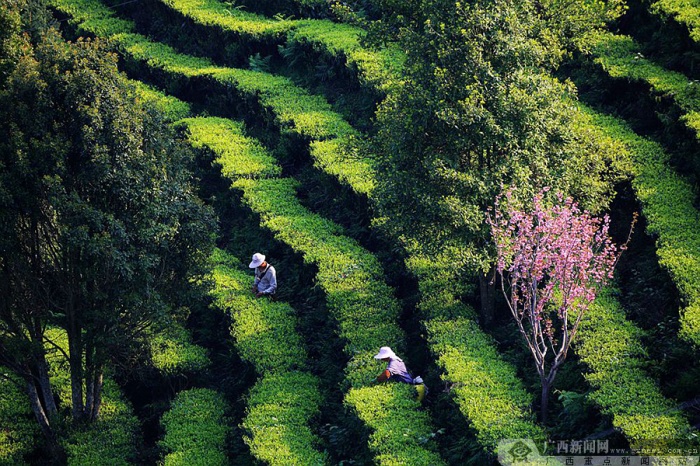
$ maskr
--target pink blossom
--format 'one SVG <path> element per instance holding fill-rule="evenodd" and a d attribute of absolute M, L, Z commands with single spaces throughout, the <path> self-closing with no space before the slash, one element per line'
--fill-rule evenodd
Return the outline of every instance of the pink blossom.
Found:
<path fill-rule="evenodd" d="M 522 335 L 533 355 L 544 387 L 551 383 L 575 335 L 582 316 L 595 298 L 599 288 L 612 278 L 619 252 L 608 235 L 610 219 L 607 215 L 600 219 L 593 217 L 589 212 L 581 210 L 571 198 L 564 198 L 560 192 L 553 197 L 558 201 L 550 207 L 543 198 L 549 187 L 534 196 L 531 210 L 526 211 L 507 207 L 513 204 L 514 195 L 510 189 L 497 199 L 495 211 L 489 221 L 497 252 L 496 267 L 501 279 L 503 292 Z M 550 349 L 554 355 L 551 369 L 546 370 L 545 357 Z"/>

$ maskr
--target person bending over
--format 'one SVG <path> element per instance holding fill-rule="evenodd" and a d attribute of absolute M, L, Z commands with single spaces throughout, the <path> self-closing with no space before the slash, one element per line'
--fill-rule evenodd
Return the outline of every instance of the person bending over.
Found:
<path fill-rule="evenodd" d="M 422 401 L 426 393 L 426 388 L 420 375 L 414 378 L 407 369 L 402 359 L 397 356 L 389 347 L 381 347 L 379 351 L 373 358 L 384 361 L 388 363 L 387 368 L 377 376 L 376 381 L 381 382 L 391 381 L 410 384 L 415 386 L 418 394 L 417 401 Z"/>

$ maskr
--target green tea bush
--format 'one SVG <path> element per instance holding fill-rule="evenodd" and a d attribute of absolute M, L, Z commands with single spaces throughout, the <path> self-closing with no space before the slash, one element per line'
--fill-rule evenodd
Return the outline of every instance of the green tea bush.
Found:
<path fill-rule="evenodd" d="M 667 70 L 644 57 L 641 52 L 641 48 L 631 37 L 604 32 L 587 36 L 586 42 L 590 48 L 595 62 L 608 74 L 614 78 L 641 82 L 646 84 L 655 95 L 671 99 L 681 110 L 685 115 L 683 121 L 695 134 L 700 140 L 700 133 L 696 124 L 700 110 L 700 85 L 695 81 L 689 79 L 683 74 Z"/>
<path fill-rule="evenodd" d="M 347 24 L 337 23 L 326 20 L 309 20 L 300 22 L 297 26 L 289 31 L 287 35 L 287 47 L 298 47 L 304 50 L 310 50 L 322 57 L 327 57 L 339 63 L 343 63 L 356 74 L 359 84 L 376 92 L 380 95 L 384 95 L 397 88 L 399 72 L 403 66 L 405 57 L 402 52 L 392 45 L 380 50 L 367 49 L 361 45 L 361 40 L 364 35 L 364 30 Z"/>
<path fill-rule="evenodd" d="M 313 51 L 317 57 L 328 57 L 335 62 L 352 69 L 357 76 L 360 83 L 372 89 L 387 93 L 395 83 L 395 78 L 403 64 L 403 53 L 390 47 L 377 51 L 361 47 L 360 40 L 365 34 L 363 29 L 346 24 L 333 22 L 329 20 L 275 20 L 267 17 L 246 12 L 236 8 L 232 8 L 218 0 L 160 0 L 165 4 L 185 17 L 203 26 L 218 28 L 240 35 L 241 40 L 259 40 L 262 35 L 271 36 L 289 49 L 299 46 L 304 49 Z M 287 58 L 293 61 L 299 57 L 294 55 Z"/>
<path fill-rule="evenodd" d="M 187 103 L 180 100 L 174 97 L 165 95 L 154 88 L 139 81 L 132 81 L 135 87 L 136 94 L 141 101 L 154 107 L 163 114 L 167 121 L 173 122 L 191 115 L 191 106 Z"/>
<path fill-rule="evenodd" d="M 249 273 L 243 273 L 240 261 L 218 249 L 211 258 L 214 265 L 212 273 L 214 285 L 212 292 L 216 306 L 229 314 L 232 320 L 231 331 L 241 358 L 251 364 L 261 376 L 247 396 L 247 412 L 242 424 L 248 434 L 244 439 L 256 458 L 274 465 L 305 464 L 328 464 L 327 455 L 316 450 L 319 440 L 309 429 L 310 420 L 317 414 L 323 401 L 318 386 L 318 378 L 308 373 L 300 371 L 307 367 L 307 353 L 300 335 L 296 331 L 297 320 L 294 309 L 285 303 L 255 298 L 251 291 L 252 279 Z"/>
<path fill-rule="evenodd" d="M 209 366 L 210 362 L 205 349 L 192 343 L 189 332 L 178 323 L 172 323 L 169 328 L 153 335 L 148 339 L 151 355 L 151 361 L 154 367 L 164 375 L 169 376 L 194 373 L 203 370 Z"/>
<path fill-rule="evenodd" d="M 696 42 L 700 42 L 700 8 L 697 3 L 691 0 L 658 0 L 650 4 L 649 11 L 665 17 L 673 17 L 679 23 L 686 26 L 692 39 Z"/>
<path fill-rule="evenodd" d="M 700 346 L 700 232 L 697 227 L 700 223 L 700 214 L 694 206 L 696 195 L 695 188 L 672 170 L 668 164 L 669 156 L 659 144 L 637 135 L 622 122 L 616 118 L 596 113 L 582 106 L 581 110 L 589 115 L 593 124 L 598 127 L 602 135 L 618 142 L 621 149 L 629 152 L 634 165 L 635 176 L 632 180 L 632 185 L 648 223 L 647 230 L 649 234 L 656 238 L 656 250 L 660 265 L 667 270 L 681 295 L 683 307 L 681 311 L 681 337 Z"/>
<path fill-rule="evenodd" d="M 115 17 L 112 11 L 98 0 L 50 0 L 47 4 L 69 17 L 70 23 L 75 25 L 79 33 L 92 35 L 106 38 L 116 34 L 133 31 L 134 27 L 133 22 Z"/>
<path fill-rule="evenodd" d="M 362 156 L 356 148 L 352 137 L 347 138 L 338 138 L 310 142 L 310 152 L 314 161 L 314 166 L 334 177 L 357 193 L 369 196 L 375 187 L 376 173 L 373 161 Z"/>
<path fill-rule="evenodd" d="M 222 168 L 222 173 L 226 178 L 253 177 L 273 177 L 281 175 L 281 170 L 274 157 L 270 156 L 266 149 L 256 140 L 243 136 L 243 124 L 224 118 L 201 117 L 184 119 L 177 124 L 187 131 L 189 144 L 198 149 L 207 148 L 218 156 L 218 163 Z"/>
<path fill-rule="evenodd" d="M 295 17 L 329 17 L 329 5 L 327 0 L 269 0 L 262 2 L 251 0 L 239 0 L 242 7 L 263 15 L 280 18 Z"/>
<path fill-rule="evenodd" d="M 285 303 L 256 298 L 251 291 L 252 277 L 231 264 L 241 263 L 222 251 L 218 251 L 214 259 L 217 264 L 213 270 L 214 288 L 212 293 L 216 299 L 217 307 L 227 312 L 232 318 L 232 333 L 235 338 L 238 351 L 242 359 L 253 365 L 259 374 L 305 368 L 307 356 L 302 339 L 296 331 L 296 317 L 294 309 Z"/>
<path fill-rule="evenodd" d="M 314 416 L 318 414 L 323 401 L 318 388 L 318 378 L 308 373 L 291 370 L 292 371 L 280 371 L 262 376 L 248 394 L 246 414 L 242 426 L 248 434 L 245 439 L 255 457 L 270 465 L 320 465 L 331 464 L 327 455 L 317 451 L 319 440 L 309 427 Z"/>
<path fill-rule="evenodd" d="M 178 12 L 183 16 L 191 19 L 200 24 L 211 27 L 215 27 L 235 32 L 239 35 L 239 40 L 259 40 L 263 39 L 279 41 L 283 38 L 285 33 L 295 25 L 295 21 L 267 18 L 215 0 L 158 0 Z"/>
<path fill-rule="evenodd" d="M 278 178 L 256 179 L 232 176 L 233 187 L 242 191 L 244 202 L 261 217 L 261 225 L 271 230 L 276 238 L 302 254 L 306 262 L 318 266 L 317 282 L 326 294 L 329 310 L 338 323 L 341 338 L 346 342 L 345 353 L 351 359 L 346 368 L 346 379 L 351 388 L 345 399 L 373 429 L 371 446 L 377 454 L 377 459 L 385 464 L 393 464 L 393 443 L 387 441 L 387 436 L 398 443 L 412 444 L 415 439 L 393 429 L 391 419 L 376 419 L 370 414 L 378 410 L 393 409 L 396 416 L 410 420 L 417 432 L 430 431 L 427 418 L 416 414 L 419 403 L 414 399 L 406 404 L 392 405 L 390 400 L 377 394 L 371 404 L 355 403 L 354 391 L 359 389 L 377 392 L 383 390 L 402 390 L 398 385 L 392 384 L 387 388 L 366 386 L 380 370 L 381 366 L 372 356 L 380 346 L 389 345 L 401 351 L 404 344 L 404 336 L 397 324 L 399 308 L 390 288 L 384 283 L 382 268 L 376 258 L 353 240 L 343 235 L 343 229 L 335 223 L 312 213 L 302 206 L 296 195 L 298 184 L 295 180 Z M 288 350 L 277 348 L 278 342 L 288 342 L 279 348 L 300 347 L 290 339 L 296 338 L 282 326 L 272 327 L 257 308 L 268 306 L 253 299 L 247 291 L 247 285 L 235 280 L 236 273 L 217 269 L 216 283 L 226 283 L 229 290 L 236 290 L 253 304 L 248 306 L 238 305 L 236 309 L 246 310 L 252 320 L 232 314 L 235 324 L 234 331 L 245 344 L 247 335 L 262 335 L 262 341 L 270 344 L 255 344 L 251 341 L 250 354 L 244 345 L 241 350 L 253 364 L 261 364 L 258 360 L 274 364 L 275 358 L 284 356 Z M 223 173 L 235 173 L 235 159 L 227 156 L 228 151 L 247 154 L 244 158 L 253 157 L 260 146 L 251 141 L 240 141 L 236 135 L 222 136 L 230 144 L 227 148 L 219 144 L 205 145 L 213 154 Z M 426 440 L 423 444 L 415 444 L 424 453 L 415 458 L 431 458 L 427 463 L 415 462 L 410 464 L 442 464 L 431 442 Z M 223 298 L 217 290 L 217 302 L 226 309 L 233 299 L 230 295 Z M 286 359 L 287 363 L 304 360 L 299 355 L 293 354 Z M 254 358 L 251 353 L 263 349 L 262 356 Z M 231 145 L 230 141 L 238 141 L 238 145 Z M 237 131 L 232 125 L 227 130 Z"/>
<path fill-rule="evenodd" d="M 367 194 L 372 188 L 373 161 L 361 155 L 351 147 L 352 140 L 359 135 L 341 116 L 331 110 L 330 106 L 321 96 L 311 95 L 295 85 L 289 79 L 260 72 L 232 68 L 218 67 L 206 59 L 180 54 L 167 45 L 152 42 L 140 35 L 129 32 L 132 28 L 110 36 L 125 56 L 135 62 L 144 64 L 153 78 L 160 81 L 162 85 L 177 92 L 187 87 L 192 79 L 207 80 L 220 92 L 227 94 L 232 87 L 239 97 L 253 106 L 256 114 L 262 114 L 266 124 L 279 128 L 283 135 L 299 139 L 306 144 L 312 142 L 311 153 L 316 165 L 346 180 L 358 193 Z M 100 4 L 98 0 L 76 0 L 97 18 L 112 18 L 112 12 Z M 68 14 L 78 8 L 70 0 L 52 0 L 55 7 Z M 82 13 L 80 19 L 95 18 Z M 100 31 L 89 31 L 96 35 Z"/>
<path fill-rule="evenodd" d="M 158 443 L 167 453 L 164 460 L 165 466 L 174 466 L 178 465 L 187 466 L 223 466 L 228 464 L 228 459 L 226 453 L 226 440 L 229 429 L 226 416 L 227 404 L 222 395 L 212 390 L 201 388 L 196 388 L 180 392 L 172 402 L 170 410 L 164 414 L 160 421 L 165 433 L 164 438 Z"/>
<path fill-rule="evenodd" d="M 225 252 L 217 250 L 212 258 L 214 265 L 212 276 L 214 283 L 213 294 L 216 306 L 229 314 L 232 320 L 231 332 L 235 338 L 238 351 L 242 358 L 254 366 L 256 371 L 261 377 L 248 394 L 246 416 L 242 424 L 248 434 L 245 439 L 255 457 L 270 464 L 328 464 L 327 455 L 316 450 L 319 440 L 311 431 L 309 425 L 312 417 L 318 414 L 323 399 L 318 388 L 318 378 L 308 373 L 299 371 L 306 367 L 307 356 L 302 339 L 296 331 L 297 320 L 294 310 L 288 304 L 256 298 L 251 292 L 252 280 L 250 274 L 240 271 L 241 263 Z"/>
<path fill-rule="evenodd" d="M 407 268 L 418 277 L 421 296 L 419 306 L 428 335 L 428 344 L 439 365 L 443 370 L 442 379 L 453 386 L 452 392 L 459 409 L 470 422 L 481 445 L 490 453 L 495 453 L 499 440 L 510 438 L 529 438 L 537 442 L 545 441 L 546 437 L 544 429 L 536 424 L 534 414 L 530 407 L 533 401 L 532 395 L 526 391 L 513 366 L 501 358 L 492 339 L 482 331 L 476 321 L 476 313 L 457 299 L 455 293 L 453 272 L 449 270 L 437 271 L 434 265 L 437 259 L 412 254 L 407 261 Z"/>
<path fill-rule="evenodd" d="M 113 37 L 122 52 L 134 60 L 163 73 L 164 85 L 172 85 L 170 80 L 198 78 L 205 78 L 211 80 L 219 86 L 221 91 L 233 87 L 239 95 L 246 99 L 252 99 L 268 111 L 266 123 L 279 127 L 283 134 L 291 134 L 304 139 L 325 139 L 355 134 L 351 126 L 332 110 L 330 105 L 323 97 L 310 94 L 293 84 L 290 79 L 261 72 L 233 68 L 217 67 L 207 59 L 180 54 L 165 44 L 152 42 L 137 34 L 120 34 Z"/>
<path fill-rule="evenodd" d="M 431 465 L 444 464 L 436 453 L 426 448 L 434 435 L 430 428 L 428 413 L 417 409 L 420 404 L 416 399 L 415 387 L 404 384 L 385 384 L 376 386 L 367 386 L 350 390 L 346 398 L 347 402 L 355 408 L 360 418 L 375 431 L 370 438 L 370 447 L 379 453 L 377 460 L 380 464 L 393 465 Z"/>
<path fill-rule="evenodd" d="M 641 366 L 648 355 L 640 342 L 643 332 L 625 317 L 624 312 L 614 296 L 614 290 L 606 289 L 596 299 L 583 318 L 574 348 L 583 363 L 591 370 L 584 376 L 595 389 L 589 396 L 601 408 L 602 412 L 611 416 L 613 425 L 621 430 L 633 447 L 646 440 L 653 439 L 690 439 L 692 428 L 675 403 L 663 396 L 655 382 L 645 372 Z"/>

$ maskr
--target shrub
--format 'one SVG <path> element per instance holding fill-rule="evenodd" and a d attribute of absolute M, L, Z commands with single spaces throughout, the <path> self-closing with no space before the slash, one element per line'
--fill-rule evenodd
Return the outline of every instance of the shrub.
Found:
<path fill-rule="evenodd" d="M 693 122 L 697 120 L 697 114 L 700 109 L 700 88 L 697 82 L 689 80 L 686 76 L 680 73 L 667 70 L 647 59 L 641 53 L 641 48 L 631 37 L 604 32 L 600 32 L 588 36 L 586 40 L 591 49 L 594 60 L 607 74 L 614 78 L 640 82 L 645 83 L 653 94 L 671 99 L 682 111 L 686 115 L 682 120 L 696 135 L 700 140 L 700 134 L 697 127 Z"/>
<path fill-rule="evenodd" d="M 192 343 L 190 335 L 188 331 L 178 323 L 173 323 L 169 328 L 150 337 L 149 341 L 151 352 L 151 358 L 153 366 L 163 374 L 170 376 L 200 371 L 209 366 L 210 362 L 205 349 Z"/>
<path fill-rule="evenodd" d="M 453 386 L 452 391 L 459 409 L 470 422 L 479 441 L 486 451 L 494 454 L 500 440 L 510 438 L 531 438 L 537 443 L 546 439 L 544 429 L 536 424 L 531 407 L 533 400 L 516 374 L 516 369 L 501 358 L 492 339 L 482 331 L 476 321 L 476 313 L 456 298 L 454 271 L 448 270 L 436 271 L 434 265 L 439 259 L 412 254 L 407 261 L 408 269 L 418 277 L 421 300 L 418 305 L 423 317 L 423 325 L 427 328 L 429 346 L 443 372 L 442 379 Z"/>
<path fill-rule="evenodd" d="M 232 320 L 232 332 L 237 350 L 243 359 L 254 366 L 260 377 L 247 396 L 247 413 L 242 425 L 248 434 L 244 439 L 256 458 L 274 465 L 307 464 L 328 464 L 328 456 L 315 448 L 320 443 L 309 427 L 311 420 L 319 411 L 323 400 L 318 387 L 319 383 L 315 376 L 300 371 L 306 369 L 307 353 L 300 335 L 296 333 L 297 320 L 294 309 L 285 303 L 255 298 L 250 289 L 252 282 L 250 274 L 241 271 L 242 263 L 222 250 L 217 250 L 212 258 L 214 266 L 212 277 L 215 285 L 212 291 L 216 306 L 229 314 Z"/>
<path fill-rule="evenodd" d="M 700 9 L 695 2 L 688 0 L 655 0 L 650 7 L 650 11 L 659 15 L 672 17 L 679 23 L 684 25 L 688 28 L 691 38 L 696 42 L 700 42 Z"/>
<path fill-rule="evenodd" d="M 629 152 L 634 165 L 635 176 L 631 183 L 642 206 L 642 211 L 648 222 L 647 231 L 656 238 L 657 255 L 661 266 L 667 269 L 677 287 L 683 300 L 683 308 L 681 312 L 681 336 L 697 345 L 700 345 L 700 232 L 697 227 L 700 222 L 700 215 L 694 206 L 695 190 L 689 183 L 674 172 L 668 165 L 669 156 L 660 145 L 637 135 L 622 122 L 616 118 L 596 113 L 582 106 L 581 111 L 589 115 L 592 124 L 598 128 L 602 136 L 621 143 L 621 149 Z"/>
<path fill-rule="evenodd" d="M 611 416 L 613 425 L 621 430 L 633 446 L 650 439 L 690 439 L 692 428 L 674 402 L 665 398 L 654 381 L 650 379 L 642 368 L 647 353 L 640 343 L 643 332 L 631 322 L 626 320 L 624 313 L 614 296 L 615 290 L 605 289 L 595 301 L 583 318 L 574 348 L 583 363 L 589 367 L 590 372 L 584 376 L 595 389 L 589 396 L 601 408 L 602 412 Z"/>
<path fill-rule="evenodd" d="M 166 434 L 159 444 L 167 453 L 164 463 L 167 466 L 183 465 L 208 466 L 228 465 L 228 459 L 226 453 L 226 439 L 228 431 L 227 420 L 225 416 L 227 405 L 222 395 L 212 390 L 201 388 L 195 388 L 178 393 L 172 403 L 169 411 L 164 414 L 160 421 Z"/>

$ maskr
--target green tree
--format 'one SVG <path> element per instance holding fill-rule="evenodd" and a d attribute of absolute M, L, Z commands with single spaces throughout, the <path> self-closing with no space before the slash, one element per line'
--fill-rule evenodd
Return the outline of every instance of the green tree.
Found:
<path fill-rule="evenodd" d="M 126 78 L 117 71 L 117 57 L 98 41 L 82 40 L 67 44 L 54 29 L 45 30 L 36 44 L 21 34 L 16 13 L 8 13 L 14 30 L 4 43 L 0 65 L 5 71 L 0 92 L 0 285 L 3 298 L 0 308 L 0 361 L 24 378 L 36 417 L 48 438 L 53 438 L 52 420 L 57 412 L 48 378 L 44 353 L 47 326 L 57 325 L 66 329 L 68 337 L 73 420 L 90 422 L 99 415 L 103 375 L 107 362 L 117 359 L 145 330 L 168 322 L 172 310 L 185 306 L 196 290 L 191 280 L 200 275 L 213 245 L 214 217 L 195 195 L 189 168 L 191 156 L 154 109 L 141 106 Z"/>
<path fill-rule="evenodd" d="M 533 1 L 481 0 L 465 3 L 443 0 L 423 1 L 411 17 L 402 21 L 392 18 L 396 38 L 407 52 L 406 74 L 401 91 L 390 95 L 377 110 L 377 133 L 371 149 L 378 154 L 381 174 L 377 197 L 381 223 L 410 247 L 437 256 L 449 250 L 454 260 L 451 265 L 470 276 L 480 275 L 483 319 L 489 321 L 493 313 L 494 290 L 492 286 L 494 249 L 489 240 L 486 212 L 504 186 L 516 186 L 525 200 L 546 185 L 577 199 L 586 208 L 597 211 L 605 206 L 613 194 L 613 184 L 620 176 L 618 160 L 595 141 L 578 131 L 575 108 L 575 90 L 572 84 L 552 78 L 551 72 L 566 54 L 573 25 L 552 22 L 539 11 L 541 4 Z"/>

